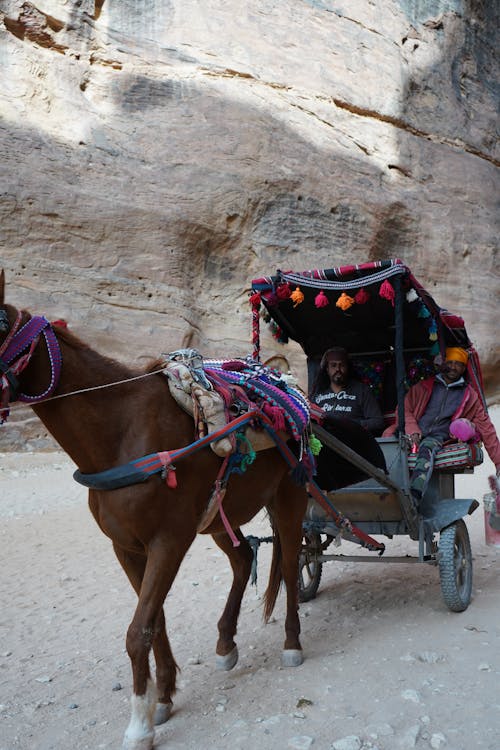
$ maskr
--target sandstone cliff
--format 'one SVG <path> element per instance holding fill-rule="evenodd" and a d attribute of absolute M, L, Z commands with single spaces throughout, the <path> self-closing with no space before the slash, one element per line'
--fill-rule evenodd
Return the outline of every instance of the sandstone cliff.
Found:
<path fill-rule="evenodd" d="M 496 139 L 495 5 L 473 0 L 298 0 L 283 1 L 157 0 L 142 4 L 131 0 L 40 0 L 36 3 L 2 0 L 0 7 L 0 157 L 2 169 L 0 212 L 1 264 L 6 270 L 10 302 L 53 317 L 64 317 L 82 338 L 115 358 L 143 360 L 161 352 L 192 344 L 209 356 L 250 353 L 249 280 L 280 268 L 303 269 L 400 256 L 443 305 L 464 316 L 482 360 L 489 398 L 499 398 L 497 231 L 498 159 Z M 278 347 L 268 336 L 263 353 L 273 354 Z M 1 442 L 18 440 L 14 429 Z"/>

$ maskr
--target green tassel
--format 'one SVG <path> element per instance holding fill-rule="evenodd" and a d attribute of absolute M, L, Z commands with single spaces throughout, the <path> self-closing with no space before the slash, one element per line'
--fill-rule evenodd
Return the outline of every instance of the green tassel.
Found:
<path fill-rule="evenodd" d="M 312 454 L 315 456 L 319 455 L 320 452 L 323 446 L 321 442 L 315 435 L 311 435 L 309 439 L 309 446 Z"/>

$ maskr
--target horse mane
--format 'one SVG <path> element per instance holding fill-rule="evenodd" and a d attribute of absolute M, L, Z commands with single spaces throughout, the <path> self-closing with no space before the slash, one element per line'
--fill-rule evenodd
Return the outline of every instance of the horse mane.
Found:
<path fill-rule="evenodd" d="M 98 352 L 87 343 L 83 341 L 77 336 L 69 330 L 66 326 L 56 322 L 57 323 L 51 323 L 59 341 L 65 344 L 72 349 L 76 351 L 85 352 L 88 357 L 92 358 L 116 372 L 118 371 L 126 375 L 136 374 L 137 370 L 130 366 L 117 360 Z"/>

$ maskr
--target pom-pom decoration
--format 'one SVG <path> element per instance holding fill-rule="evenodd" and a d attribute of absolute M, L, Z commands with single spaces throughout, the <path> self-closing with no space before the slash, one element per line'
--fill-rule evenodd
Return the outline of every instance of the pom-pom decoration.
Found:
<path fill-rule="evenodd" d="M 318 309 L 319 308 L 325 307 L 329 305 L 329 301 L 323 290 L 321 290 L 317 296 L 315 298 L 315 305 Z"/>
<path fill-rule="evenodd" d="M 426 318 L 431 317 L 431 315 L 429 311 L 426 306 L 422 304 L 417 315 L 417 317 L 422 318 Z"/>
<path fill-rule="evenodd" d="M 449 429 L 450 435 L 460 441 L 465 442 L 479 442 L 481 436 L 478 432 L 474 424 L 469 420 L 462 417 L 451 422 Z"/>
<path fill-rule="evenodd" d="M 309 439 L 309 446 L 312 454 L 315 456 L 319 455 L 320 452 L 323 446 L 321 442 L 315 435 L 311 435 Z"/>
<path fill-rule="evenodd" d="M 354 295 L 354 300 L 356 304 L 366 304 L 370 298 L 370 294 L 363 288 L 362 288 Z"/>
<path fill-rule="evenodd" d="M 379 296 L 391 302 L 394 307 L 395 293 L 394 289 L 387 279 L 380 285 Z"/>
<path fill-rule="evenodd" d="M 288 282 L 283 282 L 285 283 L 279 284 L 276 288 L 276 295 L 279 300 L 285 300 L 290 298 L 292 293 L 291 288 Z"/>
<path fill-rule="evenodd" d="M 437 341 L 438 337 L 437 330 L 437 324 L 435 320 L 432 320 L 432 321 L 429 327 L 429 340 L 432 341 Z"/>
<path fill-rule="evenodd" d="M 412 288 L 407 292 L 406 296 L 407 302 L 411 303 L 415 301 L 419 298 L 417 293 L 415 289 Z"/>
<path fill-rule="evenodd" d="M 304 301 L 304 295 L 302 291 L 301 292 L 300 287 L 296 287 L 295 291 L 292 292 L 290 296 L 291 299 L 294 303 L 293 307 L 295 308 L 296 307 Z"/>
<path fill-rule="evenodd" d="M 354 299 L 345 293 L 342 293 L 336 302 L 336 306 L 345 311 L 349 309 L 354 303 Z"/>
<path fill-rule="evenodd" d="M 249 300 L 252 306 L 255 307 L 259 308 L 261 303 L 261 296 L 260 292 L 255 292 L 250 295 Z"/>

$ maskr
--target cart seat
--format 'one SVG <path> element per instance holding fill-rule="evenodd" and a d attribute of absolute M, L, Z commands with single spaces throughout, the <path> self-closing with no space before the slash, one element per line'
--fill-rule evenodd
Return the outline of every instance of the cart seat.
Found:
<path fill-rule="evenodd" d="M 459 473 L 471 470 L 483 462 L 483 451 L 479 444 L 472 444 L 460 442 L 446 444 L 437 452 L 434 467 L 437 470 L 444 472 Z M 416 460 L 416 454 L 412 453 L 408 455 L 408 466 L 410 471 L 414 468 Z"/>

